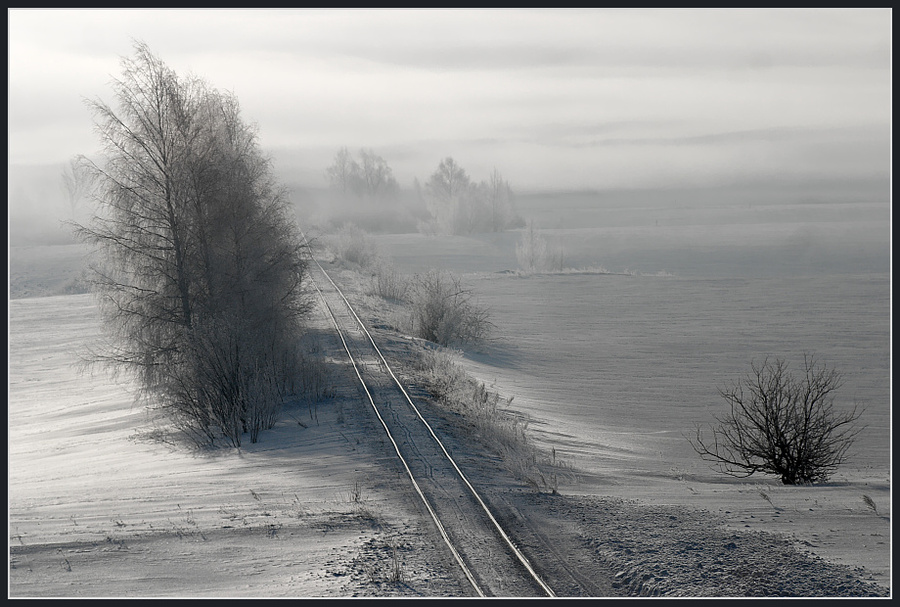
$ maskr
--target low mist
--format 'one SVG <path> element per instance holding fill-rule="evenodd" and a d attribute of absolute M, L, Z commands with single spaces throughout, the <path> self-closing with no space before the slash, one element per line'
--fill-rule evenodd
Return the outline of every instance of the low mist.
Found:
<path fill-rule="evenodd" d="M 61 245 L 72 244 L 76 242 L 69 227 L 64 223 L 72 220 L 83 221 L 90 215 L 89 201 L 81 200 L 73 207 L 66 198 L 62 178 L 65 164 L 53 165 L 9 166 L 8 215 L 9 246 Z"/>

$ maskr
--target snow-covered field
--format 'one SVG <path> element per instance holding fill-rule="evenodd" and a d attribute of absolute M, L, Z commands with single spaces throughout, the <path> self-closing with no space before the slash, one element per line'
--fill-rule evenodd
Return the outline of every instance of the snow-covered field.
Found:
<path fill-rule="evenodd" d="M 723 514 L 733 528 L 781 533 L 829 560 L 866 568 L 881 584 L 890 585 L 891 431 L 889 217 L 885 204 L 859 204 L 718 210 L 681 208 L 669 227 L 652 217 L 672 218 L 669 213 L 617 209 L 603 215 L 614 227 L 544 229 L 546 239 L 567 249 L 572 265 L 588 271 L 526 276 L 515 274 L 515 234 L 447 238 L 404 235 L 377 237 L 378 244 L 403 272 L 415 273 L 433 265 L 463 273 L 497 326 L 495 342 L 467 354 L 462 360 L 472 374 L 514 399 L 513 408 L 530 415 L 532 435 L 579 470 L 567 491 L 639 499 L 649 503 L 687 505 Z M 738 480 L 715 472 L 695 454 L 686 438 L 724 409 L 717 388 L 749 372 L 750 361 L 776 356 L 801 365 L 804 352 L 813 353 L 842 372 L 845 382 L 838 394 L 838 405 L 865 408 L 862 431 L 847 462 L 824 487 L 785 487 L 776 479 L 756 476 Z M 571 209 L 543 209 L 545 225 L 563 224 Z M 864 494 L 876 501 L 877 515 L 865 506 Z M 601 266 L 613 274 L 596 273 Z"/>
<path fill-rule="evenodd" d="M 100 331 L 94 305 L 89 295 L 10 300 L 9 429 L 9 483 L 10 597 L 231 596 L 345 596 L 407 592 L 435 596 L 460 593 L 456 580 L 442 572 L 440 563 L 421 560 L 434 549 L 413 504 L 411 489 L 395 471 L 385 452 L 370 446 L 377 428 L 370 424 L 355 386 L 337 375 L 336 396 L 315 408 L 288 408 L 281 422 L 259 443 L 204 453 L 166 442 L 166 433 L 142 408 L 133 405 L 128 386 L 101 375 L 81 374 L 75 366 L 79 351 Z M 394 545 L 402 552 L 405 586 L 380 586 L 389 577 Z"/>
<path fill-rule="evenodd" d="M 858 568 L 861 578 L 891 586 L 890 325 L 889 219 L 887 205 L 863 205 L 856 209 L 797 210 L 777 221 L 749 220 L 743 209 L 730 217 L 717 214 L 715 227 L 682 216 L 678 225 L 665 225 L 666 213 L 583 227 L 561 225 L 545 233 L 566 246 L 575 265 L 632 274 L 571 273 L 541 276 L 514 275 L 516 233 L 471 238 L 404 235 L 376 237 L 381 248 L 406 273 L 436 266 L 457 270 L 493 312 L 497 339 L 460 359 L 470 372 L 513 399 L 513 408 L 529 416 L 531 437 L 572 466 L 559 491 L 573 500 L 626 499 L 635 518 L 617 523 L 639 535 L 641 513 L 656 518 L 664 507 L 685 507 L 716 520 L 736 538 L 770 531 L 829 561 Z M 293 409 L 256 445 L 204 454 L 163 442 L 157 422 L 132 403 L 128 389 L 103 375 L 82 374 L 74 367 L 79 349 L 100 331 L 89 295 L 11 299 L 9 339 L 9 523 L 11 596 L 340 596 L 384 594 L 455 596 L 465 592 L 446 564 L 436 560 L 434 540 L 409 500 L 409 490 L 372 439 L 364 420 L 353 384 L 339 384 L 336 397 L 316 410 Z M 772 354 L 795 361 L 807 349 L 842 371 L 846 382 L 839 395 L 866 408 L 864 430 L 849 461 L 826 486 L 785 487 L 770 478 L 733 479 L 717 474 L 697 458 L 684 437 L 719 408 L 716 387 L 748 371 L 750 359 Z M 11 285 L 27 285 L 12 294 L 38 294 L 39 263 L 22 272 L 11 266 Z M 404 586 L 386 584 L 395 546 L 403 558 Z M 652 554 L 621 561 L 621 573 L 654 562 Z M 873 499 L 877 512 L 866 506 L 863 495 Z M 698 560 L 682 550 L 684 564 Z"/>

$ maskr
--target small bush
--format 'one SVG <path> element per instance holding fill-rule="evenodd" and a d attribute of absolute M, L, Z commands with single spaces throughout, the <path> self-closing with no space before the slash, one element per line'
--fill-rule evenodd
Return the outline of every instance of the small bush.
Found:
<path fill-rule="evenodd" d="M 534 227 L 533 222 L 529 222 L 526 229 L 522 234 L 521 240 L 516 246 L 516 255 L 520 268 L 527 273 L 538 273 L 561 272 L 567 267 L 565 251 L 560 247 L 551 247 L 546 240 Z"/>
<path fill-rule="evenodd" d="M 402 302 L 407 301 L 410 293 L 410 284 L 408 279 L 403 275 L 392 265 L 385 262 L 378 265 L 373 276 L 370 293 L 381 297 L 385 299 Z"/>
<path fill-rule="evenodd" d="M 347 262 L 353 263 L 363 268 L 369 268 L 376 267 L 381 257 L 377 245 L 367 233 L 356 225 L 349 223 L 339 228 L 336 232 L 326 238 L 326 245 L 331 249 L 335 256 Z"/>
<path fill-rule="evenodd" d="M 411 293 L 411 326 L 413 335 L 444 346 L 459 345 L 476 342 L 487 338 L 492 327 L 487 310 L 474 302 L 472 292 L 462 287 L 459 277 L 444 271 L 432 270 L 425 274 L 417 275 L 413 278 Z"/>

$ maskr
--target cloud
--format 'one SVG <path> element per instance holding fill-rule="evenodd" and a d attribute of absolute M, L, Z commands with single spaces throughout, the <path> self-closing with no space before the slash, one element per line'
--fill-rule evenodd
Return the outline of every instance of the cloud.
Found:
<path fill-rule="evenodd" d="M 475 180 L 486 179 L 494 168 L 499 169 L 516 190 L 535 190 L 559 187 L 570 189 L 677 187 L 706 187 L 749 180 L 763 183 L 784 180 L 862 179 L 875 178 L 885 181 L 890 177 L 890 134 L 876 127 L 865 128 L 803 129 L 799 128 L 767 129 L 668 138 L 618 137 L 574 145 L 571 140 L 578 129 L 567 130 L 567 137 L 473 138 L 424 139 L 385 146 L 376 149 L 389 163 L 400 183 L 408 187 L 414 178 L 425 181 L 443 157 L 452 156 Z M 338 148 L 325 146 L 294 160 L 302 167 L 318 167 L 318 186 L 325 184 L 320 176 Z M 595 125 L 594 133 L 622 134 L 633 128 L 645 130 L 648 124 Z"/>
<path fill-rule="evenodd" d="M 890 157 L 883 144 L 891 124 L 890 13 L 878 10 L 271 10 L 11 10 L 9 22 L 9 162 L 61 162 L 77 152 L 90 153 L 96 145 L 82 97 L 113 99 L 107 80 L 119 70 L 119 56 L 131 54 L 133 39 L 142 40 L 179 74 L 194 73 L 216 87 L 236 93 L 246 120 L 259 124 L 262 145 L 274 149 L 334 150 L 343 145 L 393 151 L 398 156 L 396 172 L 402 184 L 426 175 L 443 155 L 457 155 L 477 173 L 494 165 L 522 182 L 594 184 L 715 178 L 715 170 L 723 174 L 814 171 L 809 160 L 821 143 L 823 170 L 859 172 L 862 159 L 882 168 Z M 330 153 L 320 167 L 304 172 L 315 176 L 328 164 Z"/>
<path fill-rule="evenodd" d="M 484 10 L 480 11 L 428 10 L 424 11 L 350 11 L 339 17 L 327 15 L 328 36 L 313 37 L 317 48 L 364 58 L 371 61 L 435 71 L 484 70 L 608 69 L 737 70 L 783 67 L 841 67 L 890 69 L 890 25 L 878 11 L 822 11 L 746 10 L 716 11 L 678 10 Z M 298 23 L 310 16 L 298 15 Z"/>
<path fill-rule="evenodd" d="M 859 140 L 888 142 L 889 134 L 885 129 L 875 126 L 858 128 L 854 127 L 831 128 L 776 127 L 669 137 L 596 137 L 586 138 L 588 132 L 557 139 L 558 144 L 577 148 L 611 146 L 719 146 L 728 145 L 737 146 L 755 143 L 760 143 L 781 145 L 792 142 L 812 144 L 834 140 Z"/>

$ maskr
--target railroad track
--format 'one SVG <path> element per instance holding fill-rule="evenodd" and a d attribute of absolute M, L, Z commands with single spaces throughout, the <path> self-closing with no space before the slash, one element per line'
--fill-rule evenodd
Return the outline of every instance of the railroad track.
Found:
<path fill-rule="evenodd" d="M 311 279 L 327 315 L 331 320 L 366 397 L 411 482 L 413 488 L 467 582 L 477 596 L 556 596 L 501 525 L 422 414 L 394 372 L 366 326 L 340 288 L 318 261 L 310 254 L 314 273 L 322 278 Z"/>

